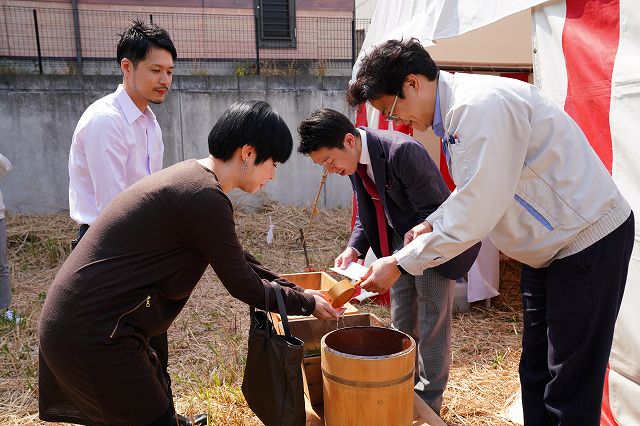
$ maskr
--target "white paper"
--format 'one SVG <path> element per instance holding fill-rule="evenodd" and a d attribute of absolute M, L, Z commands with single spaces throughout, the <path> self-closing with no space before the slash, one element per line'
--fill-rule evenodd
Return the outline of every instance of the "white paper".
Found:
<path fill-rule="evenodd" d="M 345 269 L 338 267 L 334 267 L 330 268 L 330 270 L 347 277 L 353 280 L 358 280 L 366 274 L 368 268 L 360 264 L 355 262 L 350 262 Z"/>
<path fill-rule="evenodd" d="M 379 295 L 378 294 L 377 292 L 370 292 L 366 290 L 361 288 L 361 291 L 359 295 L 353 298 L 361 302 L 366 299 L 375 296 Z"/>

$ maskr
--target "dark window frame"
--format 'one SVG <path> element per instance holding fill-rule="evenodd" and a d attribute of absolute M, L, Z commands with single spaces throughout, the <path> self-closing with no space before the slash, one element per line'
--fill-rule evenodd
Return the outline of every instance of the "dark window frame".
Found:
<path fill-rule="evenodd" d="M 284 48 L 288 49 L 297 47 L 296 20 L 295 0 L 282 0 L 283 3 L 288 3 L 288 23 L 283 17 L 277 20 L 281 22 L 270 21 L 270 16 L 265 16 L 265 12 L 268 14 L 277 12 L 273 10 L 269 10 L 269 4 L 276 0 L 254 0 L 254 9 L 256 20 L 258 44 L 260 48 Z M 282 32 L 286 32 L 286 36 L 278 36 L 274 34 L 277 30 L 278 25 L 287 27 Z M 267 3 L 267 8 L 265 9 L 264 3 Z"/>

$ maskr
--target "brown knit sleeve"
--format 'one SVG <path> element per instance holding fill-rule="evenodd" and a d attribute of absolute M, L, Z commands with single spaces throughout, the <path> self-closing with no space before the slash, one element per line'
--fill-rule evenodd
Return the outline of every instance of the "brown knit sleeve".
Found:
<path fill-rule="evenodd" d="M 231 202 L 219 188 L 203 188 L 196 192 L 184 202 L 178 216 L 181 222 L 175 225 L 181 228 L 187 243 L 199 251 L 210 264 L 224 286 L 232 296 L 256 308 L 264 309 L 264 283 L 248 262 L 243 249 L 237 237 Z M 283 285 L 285 304 L 288 314 L 310 315 L 316 307 L 314 297 Z M 272 290 L 269 300 L 269 310 L 277 312 L 277 301 Z"/>

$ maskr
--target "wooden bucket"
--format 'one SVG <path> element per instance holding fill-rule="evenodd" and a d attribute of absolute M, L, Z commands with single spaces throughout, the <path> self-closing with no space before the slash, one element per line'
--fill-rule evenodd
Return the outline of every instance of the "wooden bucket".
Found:
<path fill-rule="evenodd" d="M 413 425 L 415 347 L 415 342 L 409 335 L 395 330 L 377 327 L 349 327 L 330 332 L 321 338 L 321 366 L 323 379 L 324 417 L 327 426 L 384 426 L 391 425 L 396 426 Z"/>

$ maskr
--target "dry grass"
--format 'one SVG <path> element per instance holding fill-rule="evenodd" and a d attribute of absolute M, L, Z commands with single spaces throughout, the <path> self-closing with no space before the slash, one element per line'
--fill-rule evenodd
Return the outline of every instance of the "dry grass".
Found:
<path fill-rule="evenodd" d="M 185 414 L 211 413 L 214 425 L 260 425 L 245 403 L 240 388 L 245 357 L 248 322 L 248 309 L 245 305 L 229 296 L 211 271 L 207 271 L 186 306 L 169 331 L 170 353 L 170 368 L 178 411 Z M 68 254 L 68 244 L 75 234 L 75 225 L 64 215 L 33 216 L 9 216 L 7 221 L 10 267 L 14 294 L 13 307 L 22 318 L 20 323 L 0 321 L 0 425 L 25 425 L 40 424 L 37 418 L 37 346 L 36 325 L 47 289 L 61 263 Z M 494 300 L 491 308 L 484 307 L 484 303 L 474 304 L 470 312 L 456 315 L 454 319 L 453 362 L 449 387 L 445 395 L 443 418 L 449 425 L 487 425 L 510 424 L 500 414 L 506 402 L 518 388 L 517 371 L 521 328 L 519 298 L 517 287 L 517 264 L 502 264 L 502 295 Z M 253 213 L 237 212 L 238 233 L 246 249 L 275 271 L 282 273 L 301 271 L 305 264 L 299 241 L 299 229 L 306 224 L 310 209 L 268 204 Z M 306 239 L 313 265 L 320 268 L 329 267 L 346 242 L 349 234 L 350 211 L 336 209 L 321 209 Z M 373 311 L 384 320 L 389 318 L 388 310 L 366 303 L 360 310 Z M 274 243 L 268 246 L 265 241 L 270 215 L 275 226 Z"/>

